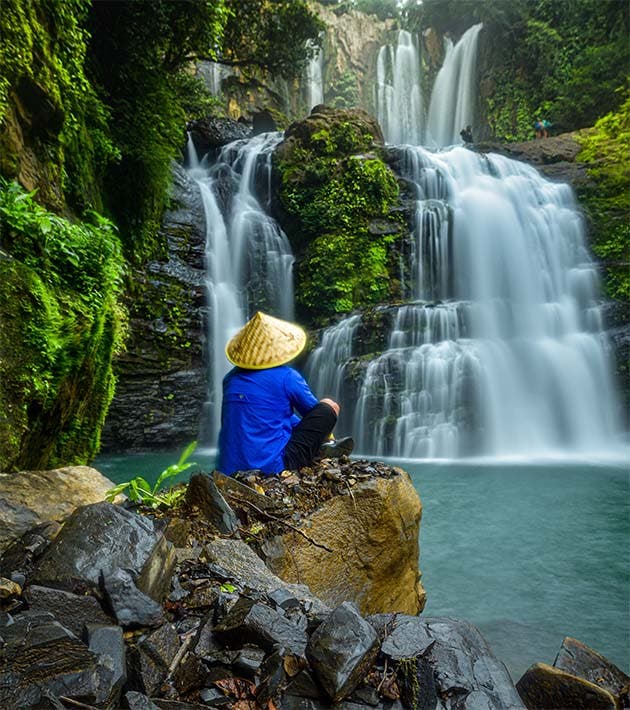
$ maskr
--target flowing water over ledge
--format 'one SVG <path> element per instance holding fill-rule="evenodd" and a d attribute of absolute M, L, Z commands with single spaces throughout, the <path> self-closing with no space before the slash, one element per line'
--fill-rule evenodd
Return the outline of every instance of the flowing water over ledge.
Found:
<path fill-rule="evenodd" d="M 423 502 L 420 565 L 428 598 L 425 614 L 459 616 L 478 626 L 498 656 L 508 667 L 515 681 L 532 662 L 552 662 L 564 636 L 571 635 L 595 648 L 627 672 L 630 668 L 630 475 L 626 458 L 595 461 L 557 459 L 538 462 L 476 459 L 432 462 L 388 460 L 408 470 Z M 177 460 L 178 454 L 140 454 L 97 458 L 94 466 L 117 483 L 139 474 L 154 480 L 161 470 Z M 206 470 L 213 468 L 214 456 L 207 451 L 192 456 Z"/>

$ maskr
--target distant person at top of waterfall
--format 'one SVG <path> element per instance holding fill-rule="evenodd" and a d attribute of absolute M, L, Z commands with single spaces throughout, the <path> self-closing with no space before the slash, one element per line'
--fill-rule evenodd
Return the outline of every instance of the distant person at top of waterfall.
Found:
<path fill-rule="evenodd" d="M 473 142 L 472 126 L 468 124 L 468 126 L 460 131 L 460 135 L 464 143 L 472 144 Z"/>
<path fill-rule="evenodd" d="M 238 471 L 257 469 L 268 475 L 277 474 L 286 469 L 297 470 L 312 463 L 317 456 L 332 457 L 350 453 L 354 444 L 351 438 L 328 441 L 340 411 L 339 404 L 330 399 L 317 400 L 302 376 L 288 365 L 305 347 L 306 335 L 302 327 L 259 312 L 226 344 L 226 356 L 235 367 L 224 377 L 221 422 L 221 430 L 219 435 L 217 469 L 228 476 Z"/>

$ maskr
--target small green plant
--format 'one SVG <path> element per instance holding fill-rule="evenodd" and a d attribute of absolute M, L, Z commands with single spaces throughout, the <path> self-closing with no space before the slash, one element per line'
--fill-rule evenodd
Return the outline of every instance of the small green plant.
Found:
<path fill-rule="evenodd" d="M 130 501 L 141 503 L 152 508 L 157 508 L 161 505 L 167 507 L 172 507 L 185 495 L 185 488 L 181 487 L 175 488 L 171 485 L 167 490 L 160 490 L 165 482 L 193 466 L 196 463 L 187 461 L 197 447 L 197 441 L 193 441 L 186 448 L 181 455 L 177 463 L 170 466 L 161 472 L 153 488 L 143 477 L 139 476 L 120 484 L 106 492 L 106 500 L 111 502 L 120 494 L 126 491 Z"/>
<path fill-rule="evenodd" d="M 237 590 L 236 586 L 230 583 L 226 582 L 220 585 L 220 591 L 226 593 L 233 593 Z"/>

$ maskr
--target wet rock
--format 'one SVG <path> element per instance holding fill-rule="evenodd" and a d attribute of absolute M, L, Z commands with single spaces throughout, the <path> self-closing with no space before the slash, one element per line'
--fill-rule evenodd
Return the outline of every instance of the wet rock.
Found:
<path fill-rule="evenodd" d="M 119 695 L 126 680 L 126 655 L 122 629 L 117 626 L 105 626 L 97 624 L 88 624 L 85 629 L 85 633 L 89 650 L 98 656 L 98 694 L 102 701 L 114 706 L 118 704 Z"/>
<path fill-rule="evenodd" d="M 228 118 L 209 117 L 194 121 L 189 124 L 189 131 L 198 154 L 200 158 L 210 151 L 221 147 L 233 141 L 250 137 L 251 131 L 247 126 L 243 124 Z"/>
<path fill-rule="evenodd" d="M 304 669 L 298 673 L 288 686 L 286 692 L 287 695 L 315 699 L 319 698 L 321 694 L 319 689 L 312 675 L 308 670 Z"/>
<path fill-rule="evenodd" d="M 436 688 L 439 697 L 446 700 L 446 709 L 469 710 L 480 708 L 492 710 L 521 710 L 523 706 L 505 666 L 496 659 L 485 640 L 474 626 L 465 621 L 446 617 L 429 617 L 424 619 L 428 633 L 434 641 L 423 657 L 433 669 Z"/>
<path fill-rule="evenodd" d="M 187 696 L 191 691 L 198 690 L 204 687 L 206 683 L 207 673 L 206 667 L 198 657 L 192 653 L 187 653 L 178 666 L 174 674 L 173 679 L 176 688 L 180 695 Z"/>
<path fill-rule="evenodd" d="M 20 585 L 11 579 L 0 577 L 0 601 L 6 601 L 20 597 L 22 593 L 22 589 Z"/>
<path fill-rule="evenodd" d="M 263 650 L 254 646 L 245 646 L 239 653 L 234 663 L 235 668 L 239 674 L 252 680 L 259 671 L 266 655 Z"/>
<path fill-rule="evenodd" d="M 136 691 L 128 691 L 125 695 L 125 699 L 129 710 L 159 710 L 158 706 L 153 703 L 152 700 L 145 695 Z"/>
<path fill-rule="evenodd" d="M 281 608 L 287 610 L 300 607 L 300 603 L 298 599 L 284 588 L 279 588 L 269 593 L 268 596 L 278 608 Z"/>
<path fill-rule="evenodd" d="M 205 703 L 211 707 L 227 707 L 232 704 L 232 700 L 219 690 L 215 688 L 205 688 L 200 691 L 200 699 Z"/>
<path fill-rule="evenodd" d="M 270 111 L 265 109 L 254 112 L 252 116 L 252 133 L 254 136 L 267 132 L 273 132 L 277 131 L 276 123 Z"/>
<path fill-rule="evenodd" d="M 353 604 L 346 602 L 335 609 L 311 636 L 307 648 L 307 656 L 319 681 L 332 701 L 337 702 L 351 693 L 363 677 L 375 659 L 378 647 L 378 638 L 376 632 L 361 616 Z"/>
<path fill-rule="evenodd" d="M 197 507 L 211 524 L 222 534 L 235 534 L 238 530 L 238 521 L 232 509 L 221 494 L 212 476 L 206 473 L 197 473 L 192 476 L 186 494 L 186 500 L 192 505 Z"/>
<path fill-rule="evenodd" d="M 571 710 L 615 710 L 617 706 L 614 696 L 607 690 L 584 679 L 570 674 L 564 671 L 542 663 L 537 663 L 529 668 L 517 683 L 516 687 L 523 702 L 529 710 L 538 710 L 542 708 L 571 708 Z"/>
<path fill-rule="evenodd" d="M 157 691 L 166 677 L 170 666 L 179 648 L 179 639 L 177 633 L 171 624 L 165 624 L 158 629 L 141 637 L 137 642 L 130 647 L 128 657 L 129 687 L 151 696 Z"/>
<path fill-rule="evenodd" d="M 17 570 L 27 578 L 32 570 L 34 562 L 38 559 L 61 529 L 61 524 L 55 521 L 50 521 L 36 526 L 25 533 L 18 539 L 9 544 L 5 549 L 0 558 L 0 575 L 12 576 Z"/>
<path fill-rule="evenodd" d="M 306 647 L 307 635 L 274 609 L 246 597 L 241 597 L 228 613 L 214 629 L 214 633 L 223 643 L 232 648 L 237 648 L 247 643 L 259 646 L 269 651 L 277 644 L 285 648 L 289 652 L 299 656 L 303 655 Z"/>
<path fill-rule="evenodd" d="M 205 268 L 204 261 L 206 236 L 205 213 L 198 185 L 182 166 L 173 163 L 170 209 L 165 213 L 159 238 L 166 244 L 166 255 L 130 272 L 129 277 L 134 283 L 134 293 L 127 303 L 129 314 L 129 331 L 125 351 L 115 359 L 114 368 L 117 378 L 116 393 L 110 406 L 101 437 L 103 451 L 155 450 L 156 446 L 169 450 L 182 448 L 199 436 L 199 422 L 204 419 L 203 407 L 207 394 L 206 371 L 203 354 L 205 340 L 203 310 L 205 306 Z"/>
<path fill-rule="evenodd" d="M 122 627 L 156 626 L 162 623 L 163 617 L 162 606 L 138 589 L 131 575 L 123 569 L 118 569 L 110 575 L 103 577 L 102 582 L 106 599 L 117 621 Z"/>
<path fill-rule="evenodd" d="M 262 546 L 266 563 L 272 571 L 286 581 L 306 583 L 312 592 L 329 605 L 337 605 L 347 600 L 355 602 L 362 613 L 391 612 L 417 613 L 424 607 L 425 593 L 419 582 L 419 529 L 422 509 L 420 501 L 408 475 L 401 470 L 387 467 L 392 477 L 363 476 L 360 461 L 341 466 L 345 493 L 336 495 L 325 501 L 310 514 L 303 516 L 301 524 L 310 538 L 328 549 L 319 547 L 290 531 L 270 539 Z M 352 488 L 352 496 L 347 493 L 349 487 L 344 481 L 353 474 L 358 482 Z"/>
<path fill-rule="evenodd" d="M 599 653 L 574 638 L 566 637 L 563 641 L 553 665 L 560 670 L 588 681 L 607 690 L 618 699 L 626 688 L 630 685 L 630 677 Z"/>
<path fill-rule="evenodd" d="M 323 602 L 313 595 L 305 585 L 287 583 L 271 572 L 260 557 L 245 543 L 240 540 L 216 539 L 204 547 L 204 559 L 209 562 L 220 566 L 234 578 L 239 579 L 243 586 L 258 590 L 268 594 L 282 588 L 302 602 L 307 604 L 314 613 L 325 613 L 330 610 Z"/>
<path fill-rule="evenodd" d="M 99 624 L 108 625 L 112 623 L 112 619 L 104 612 L 100 604 L 92 595 L 78 595 L 61 590 L 35 585 L 30 585 L 25 594 L 26 600 L 31 610 L 50 612 L 56 620 L 78 637 L 82 636 L 86 624 Z"/>
<path fill-rule="evenodd" d="M 399 664 L 398 675 L 402 689 L 402 698 L 404 706 L 420 710 L 434 710 L 439 704 L 433 669 L 429 662 L 420 656 Z M 466 697 L 466 707 L 472 709 L 474 705 L 471 698 L 472 693 Z M 483 703 L 480 707 L 484 707 Z"/>
<path fill-rule="evenodd" d="M 412 658 L 422 655 L 431 647 L 434 642 L 428 631 L 426 624 L 421 619 L 416 617 L 401 616 L 394 619 L 392 627 L 381 646 L 381 652 L 393 660 L 399 660 L 405 658 Z"/>
<path fill-rule="evenodd" d="M 90 703 L 99 702 L 98 657 L 73 634 L 52 618 L 50 614 L 42 612 L 25 612 L 14 617 L 0 622 L 0 633 L 3 643 L 0 659 L 0 707 L 22 709 L 42 706 L 47 695 L 68 697 Z"/>
<path fill-rule="evenodd" d="M 139 590 L 156 600 L 161 600 L 168 590 L 175 562 L 175 557 L 172 546 L 154 526 L 151 520 L 109 503 L 102 502 L 78 508 L 70 517 L 57 537 L 37 563 L 31 579 L 31 583 L 73 591 L 77 586 L 98 589 L 101 576 L 108 577 L 120 568 L 128 571 Z"/>
<path fill-rule="evenodd" d="M 269 702 L 277 699 L 286 685 L 286 674 L 284 666 L 284 649 L 268 656 L 261 668 L 261 681 L 257 689 L 257 702 L 263 706 Z"/>
<path fill-rule="evenodd" d="M 115 485 L 95 469 L 85 466 L 72 466 L 48 471 L 23 471 L 12 474 L 0 474 L 0 551 L 4 550 L 12 542 L 39 524 L 50 521 L 64 521 L 77 507 L 104 500 L 106 492 Z"/>

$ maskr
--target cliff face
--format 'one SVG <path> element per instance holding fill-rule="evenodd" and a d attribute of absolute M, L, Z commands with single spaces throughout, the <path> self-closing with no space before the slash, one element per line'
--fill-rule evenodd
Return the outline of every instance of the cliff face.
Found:
<path fill-rule="evenodd" d="M 199 190 L 180 165 L 173 165 L 172 207 L 165 215 L 162 229 L 167 241 L 167 256 L 163 259 L 149 262 L 141 269 L 134 269 L 130 279 L 128 302 L 129 314 L 129 336 L 125 351 L 116 361 L 117 388 L 102 435 L 103 450 L 110 451 L 175 448 L 197 438 L 206 392 L 206 376 L 203 362 L 205 297 L 204 280 L 205 218 Z"/>

